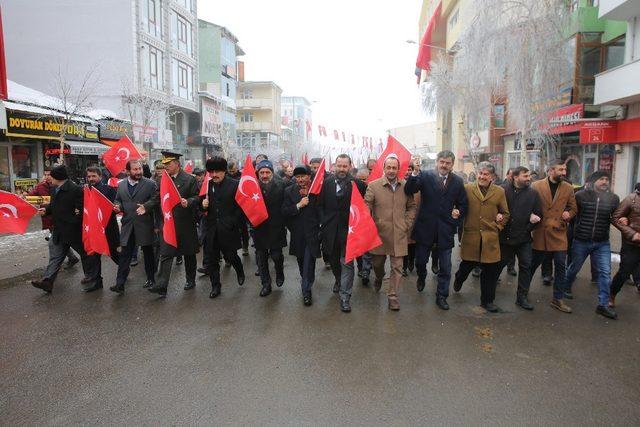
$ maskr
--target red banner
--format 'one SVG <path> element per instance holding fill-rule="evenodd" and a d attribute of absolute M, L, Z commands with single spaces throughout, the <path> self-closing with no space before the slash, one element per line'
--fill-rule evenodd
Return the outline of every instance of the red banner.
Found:
<path fill-rule="evenodd" d="M 554 134 L 561 134 L 581 131 L 581 126 L 580 119 L 584 118 L 584 104 L 575 104 L 558 109 L 549 113 L 548 119 L 546 125 L 549 129 L 549 133 Z"/>

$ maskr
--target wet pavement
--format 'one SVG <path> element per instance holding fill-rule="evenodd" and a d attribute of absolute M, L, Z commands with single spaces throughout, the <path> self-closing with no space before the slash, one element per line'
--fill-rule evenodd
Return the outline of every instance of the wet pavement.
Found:
<path fill-rule="evenodd" d="M 81 268 L 61 272 L 52 296 L 27 285 L 33 274 L 0 281 L 0 383 L 0 424 L 5 425 L 321 425 L 552 425 L 640 425 L 640 293 L 626 285 L 618 299 L 619 320 L 611 321 L 595 315 L 596 287 L 588 282 L 588 264 L 574 289 L 577 300 L 569 302 L 575 312 L 569 316 L 549 308 L 550 288 L 542 287 L 536 275 L 530 296 L 537 308 L 529 313 L 514 306 L 515 281 L 504 273 L 496 301 L 506 312 L 492 315 L 479 308 L 479 282 L 470 277 L 460 294 L 450 296 L 451 311 L 441 312 L 434 304 L 435 283 L 431 274 L 426 291 L 418 294 L 413 273 L 403 284 L 400 313 L 387 310 L 385 297 L 355 281 L 352 314 L 342 314 L 331 288 L 333 276 L 318 263 L 313 307 L 302 306 L 295 258 L 286 257 L 286 284 L 266 298 L 260 298 L 252 257 L 244 259 L 248 281 L 238 288 L 233 271 L 225 271 L 221 298 L 210 300 L 208 278 L 201 277 L 195 290 L 183 291 L 184 267 L 174 267 L 169 298 L 159 299 L 142 288 L 143 264 L 133 268 L 124 297 L 106 290 L 90 294 L 80 292 Z M 3 254 L 3 275 L 45 265 L 46 247 L 31 250 L 30 258 L 17 250 L 15 259 Z M 110 260 L 104 260 L 105 284 L 113 285 L 115 269 Z"/>

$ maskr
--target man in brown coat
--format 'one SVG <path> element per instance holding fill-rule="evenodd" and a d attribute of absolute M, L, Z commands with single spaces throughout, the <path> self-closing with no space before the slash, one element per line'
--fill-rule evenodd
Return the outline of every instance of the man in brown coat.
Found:
<path fill-rule="evenodd" d="M 490 162 L 481 162 L 477 168 L 477 182 L 465 185 L 468 201 L 468 210 L 464 221 L 461 245 L 461 262 L 458 271 L 455 276 L 454 291 L 459 292 L 464 282 L 475 266 L 481 266 L 481 306 L 490 312 L 499 312 L 500 310 L 494 303 L 498 275 L 501 258 L 499 236 L 500 232 L 509 218 L 509 212 L 504 189 L 491 183 L 495 178 L 495 167 Z"/>
<path fill-rule="evenodd" d="M 371 250 L 373 267 L 376 278 L 374 284 L 376 292 L 380 290 L 385 272 L 384 268 L 387 255 L 390 257 L 391 273 L 387 292 L 389 309 L 397 311 L 400 307 L 397 296 L 402 275 L 403 259 L 408 253 L 408 242 L 409 230 L 415 218 L 417 208 L 412 195 L 406 195 L 404 190 L 405 180 L 399 181 L 398 176 L 400 163 L 397 157 L 388 157 L 384 163 L 384 176 L 371 182 L 366 189 L 365 201 L 369 207 L 383 245 Z"/>
<path fill-rule="evenodd" d="M 563 179 L 566 175 L 566 165 L 560 160 L 556 160 L 550 163 L 547 173 L 547 179 L 537 181 L 531 185 L 540 195 L 543 218 L 542 223 L 532 232 L 533 242 L 533 253 L 531 269 L 531 277 L 533 277 L 537 268 L 546 259 L 553 258 L 555 269 L 553 296 L 550 306 L 566 313 L 571 313 L 572 309 L 563 302 L 565 291 L 564 287 L 566 271 L 566 261 L 568 244 L 567 235 L 567 225 L 577 213 L 577 207 L 573 187 Z"/>

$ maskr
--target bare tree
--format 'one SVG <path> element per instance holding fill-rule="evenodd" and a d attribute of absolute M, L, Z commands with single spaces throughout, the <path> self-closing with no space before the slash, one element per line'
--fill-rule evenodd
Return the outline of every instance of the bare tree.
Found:
<path fill-rule="evenodd" d="M 475 0 L 467 18 L 469 23 L 452 50 L 438 55 L 433 62 L 428 81 L 423 87 L 423 106 L 430 113 L 437 111 L 456 111 L 462 119 L 462 130 L 468 142 L 470 134 L 488 120 L 494 100 L 499 97 L 506 98 L 510 125 L 521 134 L 523 143 L 522 162 L 526 162 L 526 152 L 524 146 L 529 140 L 539 149 L 553 149 L 555 140 L 543 123 L 546 118 L 533 108 L 536 102 L 556 96 L 563 84 L 570 82 L 572 78 L 570 71 L 573 58 L 568 52 L 568 46 L 563 30 L 566 26 L 568 15 L 567 1 L 563 0 Z"/>

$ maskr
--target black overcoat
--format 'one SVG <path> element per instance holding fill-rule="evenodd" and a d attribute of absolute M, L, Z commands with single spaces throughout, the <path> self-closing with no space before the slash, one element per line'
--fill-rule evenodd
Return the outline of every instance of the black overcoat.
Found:
<path fill-rule="evenodd" d="M 84 195 L 82 187 L 74 183 L 68 179 L 57 190 L 53 189 L 51 200 L 45 211 L 45 215 L 51 215 L 53 223 L 52 234 L 53 243 L 77 244 L 82 243 L 82 224 L 83 202 Z"/>
<path fill-rule="evenodd" d="M 244 215 L 240 207 L 235 200 L 235 196 L 239 181 L 226 176 L 219 185 L 214 185 L 213 181 L 209 181 L 208 192 L 209 204 L 208 208 L 203 210 L 207 213 L 205 219 L 206 223 L 207 237 L 206 241 L 212 245 L 216 245 L 217 248 L 224 253 L 231 251 L 237 251 L 241 246 L 241 240 L 239 224 L 244 220 Z M 201 195 L 200 200 L 200 208 L 205 197 Z"/>
<path fill-rule="evenodd" d="M 258 226 L 254 228 L 253 238 L 256 249 L 268 250 L 287 246 L 286 231 L 284 217 L 282 214 L 282 209 L 284 198 L 285 183 L 283 181 L 273 178 L 266 191 L 261 184 L 263 195 L 269 218 Z"/>
<path fill-rule="evenodd" d="M 290 232 L 289 254 L 298 257 L 304 257 L 305 248 L 309 248 L 313 257 L 317 258 L 320 256 L 319 223 L 318 210 L 316 206 L 316 195 L 309 195 L 309 204 L 299 210 L 296 205 L 303 197 L 300 193 L 300 188 L 297 184 L 293 184 L 285 189 L 284 199 L 282 212 L 285 217 L 286 224 Z"/>

